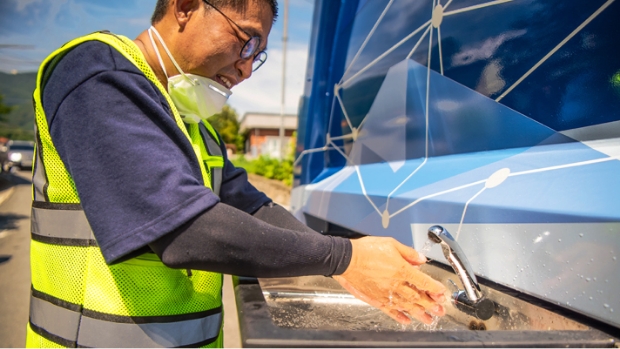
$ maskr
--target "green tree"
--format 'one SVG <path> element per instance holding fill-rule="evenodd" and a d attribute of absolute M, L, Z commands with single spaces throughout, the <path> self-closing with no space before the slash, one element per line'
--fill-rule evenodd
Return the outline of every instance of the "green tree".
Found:
<path fill-rule="evenodd" d="M 4 101 L 4 96 L 2 95 L 0 95 L 0 122 L 2 122 L 6 121 L 6 115 L 7 115 L 12 111 L 13 107 L 5 105 L 3 99 Z"/>
<path fill-rule="evenodd" d="M 211 125 L 218 131 L 224 140 L 225 143 L 229 144 L 233 144 L 237 147 L 237 152 L 243 152 L 244 142 L 244 137 L 239 132 L 240 125 L 236 111 L 226 104 L 223 108 L 221 113 L 211 116 L 208 120 Z"/>

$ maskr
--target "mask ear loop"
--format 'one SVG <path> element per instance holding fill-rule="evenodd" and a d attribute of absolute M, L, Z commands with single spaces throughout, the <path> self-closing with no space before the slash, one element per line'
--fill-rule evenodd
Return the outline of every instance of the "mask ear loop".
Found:
<path fill-rule="evenodd" d="M 185 74 L 177 63 L 168 49 L 165 43 L 156 29 L 152 26 L 151 28 L 148 28 L 154 32 L 165 51 L 173 64 L 182 76 L 184 77 L 192 83 L 192 85 L 196 85 L 198 83 L 193 79 L 192 79 Z M 163 64 L 159 55 L 157 48 L 155 48 L 156 51 L 161 64 Z M 150 32 L 149 30 L 149 34 L 150 36 Z"/>
<path fill-rule="evenodd" d="M 151 31 L 151 29 L 154 29 L 154 27 L 152 27 L 147 31 L 153 48 L 154 49 L 159 62 L 162 69 L 166 78 L 167 79 L 168 79 L 168 75 L 165 68 L 164 64 L 158 49 L 153 38 Z"/>

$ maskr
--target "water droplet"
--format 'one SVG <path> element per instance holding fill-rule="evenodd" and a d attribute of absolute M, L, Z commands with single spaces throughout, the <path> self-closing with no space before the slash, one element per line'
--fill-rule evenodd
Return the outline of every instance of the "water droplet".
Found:
<path fill-rule="evenodd" d="M 592 300 L 593 300 L 593 297 L 590 296 L 589 299 Z"/>
<path fill-rule="evenodd" d="M 585 234 L 581 233 L 580 232 L 579 237 L 583 237 L 584 235 Z"/>
<path fill-rule="evenodd" d="M 597 281 L 597 278 L 595 277 L 592 279 L 595 281 Z"/>
<path fill-rule="evenodd" d="M 604 304 L 604 306 L 605 308 L 609 308 L 610 306 L 608 304 Z"/>
<path fill-rule="evenodd" d="M 590 278 L 586 278 L 586 282 L 590 282 L 592 280 Z"/>
<path fill-rule="evenodd" d="M 617 259 L 615 256 L 611 258 L 614 260 L 615 262 Z"/>
<path fill-rule="evenodd" d="M 558 238 L 558 242 L 561 242 L 563 240 L 559 239 Z"/>

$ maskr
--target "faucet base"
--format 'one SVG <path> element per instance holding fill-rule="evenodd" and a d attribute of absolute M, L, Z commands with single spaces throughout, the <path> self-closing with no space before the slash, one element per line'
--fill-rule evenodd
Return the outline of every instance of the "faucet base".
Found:
<path fill-rule="evenodd" d="M 455 307 L 461 311 L 477 318 L 481 320 L 485 321 L 491 318 L 496 312 L 497 307 L 495 303 L 491 300 L 487 298 L 484 298 L 475 303 L 470 301 L 464 291 L 458 291 L 453 294 L 453 300 Z"/>

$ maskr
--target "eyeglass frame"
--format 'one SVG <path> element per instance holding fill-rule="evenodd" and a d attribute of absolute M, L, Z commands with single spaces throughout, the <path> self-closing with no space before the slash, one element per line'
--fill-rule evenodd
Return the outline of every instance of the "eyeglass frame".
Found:
<path fill-rule="evenodd" d="M 242 32 L 249 37 L 242 47 L 239 55 L 242 60 L 247 60 L 253 56 L 252 63 L 260 62 L 256 67 L 252 67 L 253 72 L 259 69 L 265 62 L 267 58 L 267 53 L 263 50 L 256 53 L 254 52 L 250 53 L 248 56 L 244 57 L 243 53 L 246 47 L 252 40 L 256 40 L 257 42 L 255 51 L 257 51 L 260 46 L 261 42 L 261 37 L 257 36 L 254 36 L 250 34 L 234 21 L 219 9 L 212 4 L 207 0 L 203 0 L 204 4 L 205 3 L 221 14 L 223 16 L 230 22 L 236 26 Z"/>

